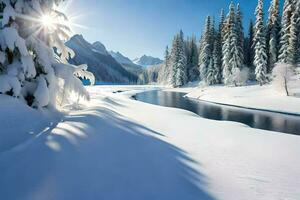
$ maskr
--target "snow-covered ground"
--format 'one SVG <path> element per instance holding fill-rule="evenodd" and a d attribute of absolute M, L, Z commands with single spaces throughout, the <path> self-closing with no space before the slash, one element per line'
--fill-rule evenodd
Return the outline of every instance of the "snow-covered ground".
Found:
<path fill-rule="evenodd" d="M 131 100 L 128 96 L 138 91 L 153 89 L 148 87 L 100 87 L 96 86 L 87 88 L 91 94 L 91 101 L 70 112 L 55 126 L 48 126 L 47 123 L 60 119 L 59 117 L 47 118 L 35 111 L 25 107 L 15 102 L 19 107 L 10 106 L 12 99 L 5 101 L 8 97 L 1 97 L 0 120 L 10 117 L 1 129 L 0 140 L 3 144 L 10 144 L 10 140 L 6 141 L 2 137 L 3 132 L 9 131 L 17 138 L 19 133 L 23 142 L 19 144 L 14 142 L 4 151 L 0 151 L 0 198 L 7 200 L 64 199 L 104 199 L 117 200 L 121 199 L 140 200 L 164 200 L 168 199 L 177 200 L 230 200 L 234 199 L 245 200 L 297 200 L 300 196 L 300 137 L 296 136 L 253 129 L 238 123 L 214 121 L 201 118 L 194 114 L 183 110 L 161 107 Z M 23 123 L 16 121 L 22 119 L 28 123 L 45 119 L 46 124 L 38 123 L 37 127 L 45 125 L 49 129 L 37 135 L 28 133 L 31 127 L 23 127 L 14 128 L 13 119 L 18 125 Z M 33 115 L 25 115 L 25 110 Z"/>
<path fill-rule="evenodd" d="M 216 86 L 204 87 L 192 88 L 190 87 L 182 89 L 172 89 L 175 91 L 180 91 L 188 93 L 187 97 L 221 104 L 238 106 L 248 108 L 266 110 L 281 112 L 287 113 L 300 114 L 300 98 L 296 97 L 288 97 L 285 95 L 276 91 L 272 85 L 258 86 L 260 85 L 249 85 L 251 86 L 235 87 Z"/>

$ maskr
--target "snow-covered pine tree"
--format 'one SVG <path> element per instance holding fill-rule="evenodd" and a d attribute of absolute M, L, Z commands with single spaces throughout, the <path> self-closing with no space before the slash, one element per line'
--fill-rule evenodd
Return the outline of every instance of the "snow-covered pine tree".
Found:
<path fill-rule="evenodd" d="M 266 37 L 267 44 L 268 60 L 268 72 L 269 74 L 272 70 L 275 64 L 278 60 L 279 47 L 280 35 L 281 26 L 280 23 L 281 19 L 280 14 L 280 9 L 279 0 L 272 0 L 272 2 L 269 9 L 269 15 L 267 24 Z"/>
<path fill-rule="evenodd" d="M 223 32 L 222 34 L 223 30 L 225 21 L 225 18 L 224 9 L 221 9 L 220 14 L 219 30 L 221 37 L 221 41 L 222 39 L 222 38 Z"/>
<path fill-rule="evenodd" d="M 176 79 L 177 67 L 176 63 L 178 62 L 178 37 L 179 37 L 177 33 L 173 39 L 172 44 L 172 48 L 170 57 L 171 71 L 171 85 L 174 87 L 178 86 L 176 84 Z"/>
<path fill-rule="evenodd" d="M 255 32 L 254 38 L 255 46 L 255 56 L 254 63 L 256 68 L 255 71 L 256 78 L 257 80 L 260 84 L 261 85 L 265 84 L 268 80 L 267 75 L 267 59 L 266 41 L 264 24 L 263 1 L 264 0 L 258 0 L 258 5 L 257 5 L 255 13 L 256 17 Z"/>
<path fill-rule="evenodd" d="M 221 82 L 222 73 L 221 72 L 221 51 L 220 38 L 216 38 L 215 40 L 213 52 L 212 57 L 210 60 L 207 72 L 206 79 L 206 84 L 211 85 L 217 84 Z"/>
<path fill-rule="evenodd" d="M 182 29 L 179 34 L 178 41 L 178 60 L 177 65 L 176 82 L 176 86 L 179 87 L 184 86 L 187 82 L 187 63 L 185 51 L 184 36 L 183 31 L 182 33 Z"/>
<path fill-rule="evenodd" d="M 214 61 L 213 56 L 211 59 L 210 57 L 209 63 L 206 74 L 206 81 L 205 81 L 207 85 L 213 85 L 217 83 L 216 76 L 216 72 L 214 66 Z"/>
<path fill-rule="evenodd" d="M 171 74 L 172 76 L 171 70 L 170 55 L 169 48 L 167 45 L 165 52 L 165 59 L 163 69 L 159 75 L 160 75 L 161 79 L 162 82 L 168 85 L 171 84 L 171 78 L 172 80 Z"/>
<path fill-rule="evenodd" d="M 196 42 L 196 38 L 193 36 L 187 40 L 187 73 L 188 81 L 194 81 L 198 80 L 199 76 L 198 61 L 198 51 Z"/>
<path fill-rule="evenodd" d="M 91 78 L 94 82 L 94 78 L 91 73 L 87 73 L 85 67 L 81 67 L 77 68 L 74 66 L 66 64 L 66 58 L 73 54 L 64 44 L 64 40 L 68 39 L 67 33 L 69 29 L 64 22 L 67 20 L 66 16 L 62 13 L 55 9 L 55 5 L 58 6 L 63 0 L 21 0 L 15 1 L 5 0 L 1 0 L 2 16 L 0 35 L 0 93 L 10 95 L 18 98 L 30 106 L 38 108 L 49 106 L 54 106 L 61 105 L 70 101 L 70 92 L 77 93 L 77 98 L 82 97 L 88 99 L 89 95 L 82 85 L 81 81 L 74 76 L 83 76 Z M 48 22 L 45 18 L 50 18 L 54 23 Z M 54 53 L 54 47 L 59 56 Z"/>
<path fill-rule="evenodd" d="M 222 75 L 224 84 L 228 84 L 229 82 L 228 80 L 231 75 L 231 66 L 229 65 L 230 55 L 230 47 L 229 30 L 229 24 L 230 26 L 229 20 L 229 16 L 227 16 L 223 27 L 222 48 Z"/>
<path fill-rule="evenodd" d="M 206 82 L 207 72 L 210 63 L 210 59 L 212 58 L 212 45 L 211 43 L 212 39 L 211 32 L 212 34 L 211 23 L 211 18 L 209 15 L 206 19 L 205 28 L 202 40 L 202 44 L 203 46 L 199 55 L 199 62 L 200 80 Z"/>
<path fill-rule="evenodd" d="M 237 4 L 236 22 L 236 27 L 237 35 L 239 56 L 243 63 L 245 62 L 244 57 L 244 34 L 242 14 L 240 6 L 240 4 Z"/>
<path fill-rule="evenodd" d="M 176 35 L 173 41 L 171 56 L 172 74 L 172 80 L 171 82 L 173 87 L 178 87 L 182 86 L 187 83 L 187 74 L 186 69 L 187 65 L 186 60 L 185 49 L 183 32 L 181 30 L 180 33 Z"/>
<path fill-rule="evenodd" d="M 279 57 L 279 61 L 283 63 L 288 63 L 288 48 L 290 39 L 290 35 L 291 21 L 292 17 L 295 7 L 295 1 L 293 0 L 285 0 L 284 3 L 284 4 L 281 27 L 282 27 L 281 32 L 280 46 Z"/>
<path fill-rule="evenodd" d="M 238 35 L 236 25 L 235 7 L 232 1 L 229 8 L 229 13 L 227 17 L 227 20 L 226 24 L 228 31 L 225 42 L 223 45 L 223 59 L 222 57 L 223 63 L 223 73 L 224 83 L 227 85 L 236 85 L 236 82 L 234 78 L 233 72 L 238 71 L 235 69 L 241 69 L 243 66 L 243 58 L 241 57 L 240 48 L 238 42 Z"/>
<path fill-rule="evenodd" d="M 206 84 L 211 85 L 218 83 L 219 73 L 218 67 L 215 68 L 215 63 L 214 59 L 218 56 L 213 54 L 217 52 L 213 51 L 215 50 L 215 41 L 217 38 L 217 36 L 215 28 L 215 21 L 213 17 L 210 30 L 210 40 L 209 42 L 211 50 L 209 58 L 209 64 L 207 68 L 205 80 Z M 218 62 L 217 60 L 216 62 Z"/>
<path fill-rule="evenodd" d="M 292 14 L 290 31 L 289 44 L 287 51 L 287 55 L 288 55 L 287 59 L 287 63 L 290 64 L 295 65 L 297 64 L 299 55 L 298 56 L 299 50 L 299 43 L 298 45 L 299 40 L 298 38 L 300 30 L 299 31 L 300 17 L 300 2 L 298 1 L 294 11 Z"/>
<path fill-rule="evenodd" d="M 220 21 L 219 25 L 219 29 L 216 34 L 214 38 L 215 38 L 214 45 L 213 53 L 213 57 L 215 73 L 216 84 L 223 82 L 222 81 L 222 32 L 225 18 L 224 16 L 224 12 L 225 11 L 221 10 Z"/>

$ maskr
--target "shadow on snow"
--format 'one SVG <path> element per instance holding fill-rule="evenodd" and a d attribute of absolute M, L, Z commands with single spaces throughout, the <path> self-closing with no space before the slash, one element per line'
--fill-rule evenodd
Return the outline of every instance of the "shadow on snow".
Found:
<path fill-rule="evenodd" d="M 190 166 L 196 163 L 186 153 L 174 146 L 161 140 L 154 136 L 163 137 L 163 135 L 140 125 L 127 120 L 122 116 L 108 109 L 98 107 L 93 109 L 67 117 L 64 122 L 60 124 L 48 134 L 42 135 L 34 142 L 21 151 L 16 151 L 0 156 L 0 191 L 1 199 L 11 200 L 60 199 L 66 200 L 83 199 L 102 199 L 117 200 L 121 199 L 140 200 L 165 200 L 169 199 L 176 200 L 214 200 L 205 190 L 207 183 L 204 176 Z"/>

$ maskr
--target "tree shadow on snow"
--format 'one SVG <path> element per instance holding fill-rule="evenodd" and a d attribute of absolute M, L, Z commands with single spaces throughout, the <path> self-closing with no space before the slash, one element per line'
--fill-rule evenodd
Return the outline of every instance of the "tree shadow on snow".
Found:
<path fill-rule="evenodd" d="M 186 153 L 174 146 L 157 138 L 163 135 L 140 125 L 127 120 L 122 116 L 110 110 L 99 107 L 90 111 L 67 117 L 62 126 L 61 124 L 49 134 L 42 135 L 22 152 L 16 152 L 0 158 L 0 198 L 8 200 L 12 199 L 33 200 L 55 199 L 60 200 L 95 200 L 121 200 L 125 199 L 132 200 L 209 200 L 215 199 L 204 189 L 208 187 L 204 175 L 193 169 L 190 165 L 197 164 Z"/>

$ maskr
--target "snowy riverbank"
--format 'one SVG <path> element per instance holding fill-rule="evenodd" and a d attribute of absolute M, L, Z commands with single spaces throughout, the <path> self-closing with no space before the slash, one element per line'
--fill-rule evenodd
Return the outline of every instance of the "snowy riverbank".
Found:
<path fill-rule="evenodd" d="M 267 110 L 277 112 L 289 113 L 294 114 L 300 114 L 300 98 L 294 97 L 288 97 L 278 92 L 270 85 L 261 86 L 257 85 L 249 85 L 251 86 L 235 87 L 216 86 L 206 87 L 191 87 L 175 89 L 168 89 L 168 91 L 176 91 L 188 93 L 186 97 L 219 104 L 236 106 L 241 107 L 262 110 Z"/>
<path fill-rule="evenodd" d="M 148 91 L 149 87 L 115 87 L 96 86 L 87 88 L 91 94 L 91 101 L 81 105 L 79 110 L 73 110 L 56 126 L 52 127 L 17 148 L 12 148 L 7 151 L 0 152 L 0 190 L 1 198 L 9 200 L 14 199 L 30 200 L 41 199 L 104 199 L 119 200 L 123 199 L 150 200 L 154 199 L 163 200 L 167 199 L 206 200 L 231 200 L 237 198 L 243 200 L 268 200 L 297 199 L 300 195 L 299 185 L 300 181 L 300 137 L 296 136 L 253 129 L 238 123 L 213 121 L 201 118 L 192 113 L 182 110 L 151 105 L 129 99 L 128 96 L 136 91 Z M 0 111 L 0 118 L 4 118 L 7 114 L 12 113 L 11 121 L 20 114 L 24 108 L 16 110 L 12 107 L 7 108 L 3 113 L 4 105 Z M 15 135 L 27 133 L 20 128 Z M 39 116 L 32 116 L 32 120 L 38 120 Z"/>

